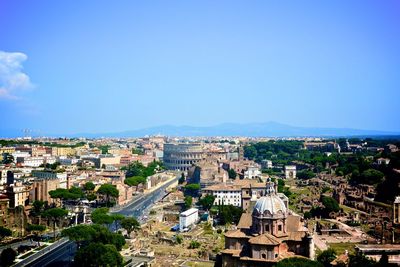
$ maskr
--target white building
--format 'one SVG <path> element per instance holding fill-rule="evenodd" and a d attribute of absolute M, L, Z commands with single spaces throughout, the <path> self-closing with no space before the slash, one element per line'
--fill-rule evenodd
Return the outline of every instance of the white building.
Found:
<path fill-rule="evenodd" d="M 42 157 L 23 157 L 25 158 L 18 157 L 17 159 L 17 163 L 21 163 L 24 165 L 22 166 L 31 167 L 38 167 L 43 164 L 44 164 L 44 158 Z"/>
<path fill-rule="evenodd" d="M 386 158 L 378 158 L 377 160 L 377 164 L 380 165 L 384 165 L 382 164 L 388 165 L 390 163 L 390 159 Z"/>
<path fill-rule="evenodd" d="M 296 178 L 296 166 L 294 165 L 286 165 L 285 168 L 285 178 L 287 179 Z"/>
<path fill-rule="evenodd" d="M 205 193 L 205 194 L 209 194 L 215 196 L 214 205 L 231 205 L 239 207 L 241 207 L 242 203 L 242 190 L 240 186 L 232 185 L 220 184 L 216 184 L 218 185 L 213 185 L 205 188 L 201 191 Z"/>
<path fill-rule="evenodd" d="M 258 167 L 254 166 L 249 166 L 245 172 L 244 173 L 244 179 L 254 179 L 260 177 L 261 177 L 261 172 Z"/>
<path fill-rule="evenodd" d="M 194 208 L 192 208 L 190 209 L 185 211 L 181 213 L 180 212 L 179 221 L 179 229 L 181 232 L 185 229 L 186 229 L 190 226 L 195 224 L 198 220 L 198 209 Z"/>

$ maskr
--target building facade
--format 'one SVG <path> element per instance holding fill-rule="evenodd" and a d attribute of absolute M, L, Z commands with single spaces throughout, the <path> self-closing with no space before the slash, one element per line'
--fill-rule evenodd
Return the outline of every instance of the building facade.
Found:
<path fill-rule="evenodd" d="M 186 171 L 201 160 L 203 159 L 204 155 L 203 147 L 198 143 L 169 143 L 164 145 L 164 153 L 163 158 L 164 164 L 167 169 L 172 170 Z"/>

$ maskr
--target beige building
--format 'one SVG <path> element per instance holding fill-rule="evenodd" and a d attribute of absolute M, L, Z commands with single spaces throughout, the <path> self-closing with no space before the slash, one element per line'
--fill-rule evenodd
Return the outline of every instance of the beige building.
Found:
<path fill-rule="evenodd" d="M 251 213 L 243 213 L 236 229 L 226 232 L 225 237 L 225 248 L 222 252 L 222 266 L 227 267 L 256 266 L 273 266 L 279 261 L 287 257 L 291 257 L 297 255 L 314 258 L 314 245 L 313 238 L 308 233 L 308 229 L 304 227 L 300 216 L 293 215 L 282 200 L 276 193 L 274 188 L 274 184 L 269 182 L 266 187 L 266 194 L 258 199 Z"/>
<path fill-rule="evenodd" d="M 52 200 L 48 192 L 52 190 L 54 190 L 60 187 L 60 183 L 59 179 L 55 178 L 38 178 L 34 180 L 34 181 L 31 189 L 29 195 L 30 202 L 32 202 L 36 200 L 39 200 L 51 202 Z"/>

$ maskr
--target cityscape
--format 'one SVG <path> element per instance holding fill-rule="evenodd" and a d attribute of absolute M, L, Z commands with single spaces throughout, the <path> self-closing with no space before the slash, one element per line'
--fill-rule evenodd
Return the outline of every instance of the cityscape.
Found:
<path fill-rule="evenodd" d="M 69 267 L 91 266 L 144 267 L 172 266 L 187 267 L 379 267 L 400 265 L 400 124 L 398 102 L 400 98 L 400 4 L 396 1 L 353 1 L 280 3 L 269 1 L 240 2 L 236 1 L 201 2 L 157 1 L 21 1 L 3 0 L 0 6 L 0 266 Z"/>

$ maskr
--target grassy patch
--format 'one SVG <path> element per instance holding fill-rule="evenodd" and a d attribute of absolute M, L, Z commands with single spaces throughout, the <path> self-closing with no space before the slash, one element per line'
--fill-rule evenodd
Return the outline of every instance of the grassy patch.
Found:
<path fill-rule="evenodd" d="M 39 247 L 33 250 L 37 251 L 41 250 L 46 247 L 49 246 L 45 244 L 43 245 L 42 245 Z"/>
<path fill-rule="evenodd" d="M 28 253 L 27 253 L 20 257 L 18 258 L 20 259 L 24 259 L 36 253 L 32 251 Z"/>
<path fill-rule="evenodd" d="M 185 263 L 186 266 L 195 267 L 212 267 L 214 266 L 214 262 L 209 262 L 193 261 L 189 261 Z"/>
<path fill-rule="evenodd" d="M 347 250 L 349 254 L 354 254 L 355 252 L 355 245 L 356 247 L 357 243 L 351 243 L 348 242 L 344 243 L 330 243 L 328 244 L 330 248 L 334 249 L 337 254 L 338 255 L 342 254 Z"/>

